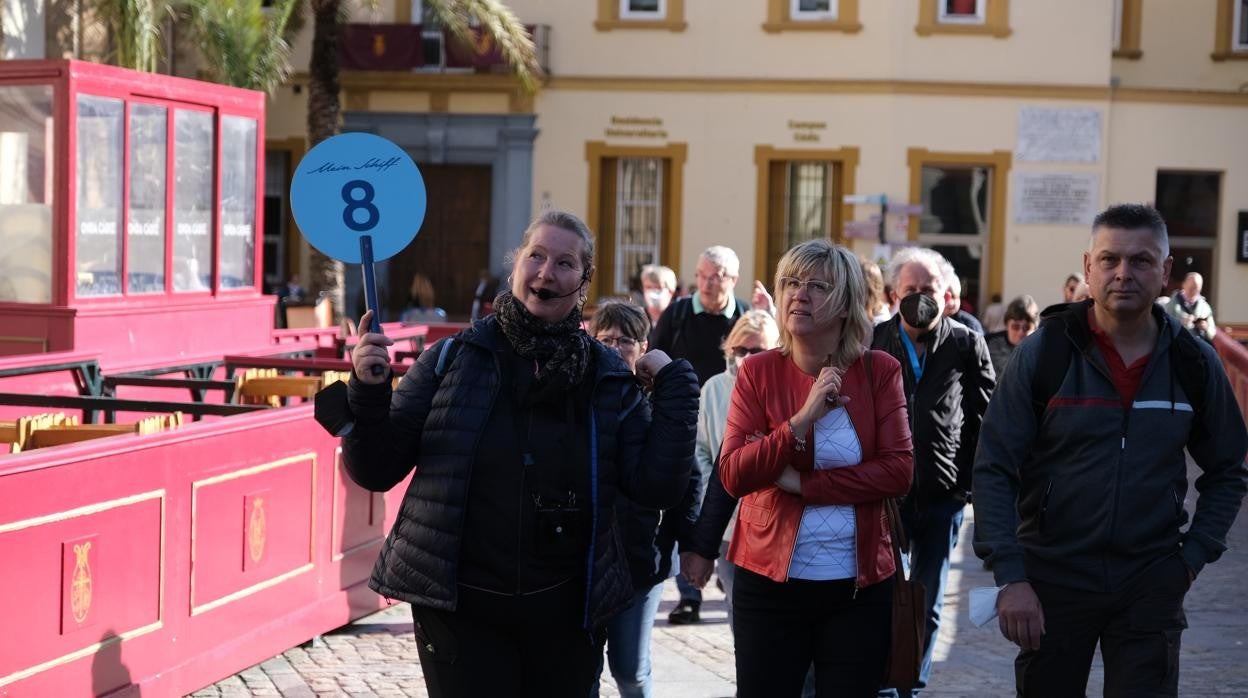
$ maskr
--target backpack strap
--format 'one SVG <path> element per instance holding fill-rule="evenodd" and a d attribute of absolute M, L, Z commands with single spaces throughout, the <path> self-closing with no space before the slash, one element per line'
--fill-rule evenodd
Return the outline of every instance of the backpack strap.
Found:
<path fill-rule="evenodd" d="M 1071 311 L 1067 309 L 1044 318 L 1040 335 L 1041 348 L 1031 383 L 1032 402 L 1037 426 L 1041 424 L 1049 402 L 1061 387 L 1072 359 L 1074 348 L 1066 333 L 1072 319 Z"/>
<path fill-rule="evenodd" d="M 448 370 L 453 361 L 458 351 L 456 347 L 455 336 L 450 336 L 442 344 L 434 372 L 435 378 L 439 383 Z"/>

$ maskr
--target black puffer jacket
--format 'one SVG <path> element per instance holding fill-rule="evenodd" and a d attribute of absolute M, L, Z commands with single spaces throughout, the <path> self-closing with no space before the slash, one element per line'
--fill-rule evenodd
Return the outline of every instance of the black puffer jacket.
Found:
<path fill-rule="evenodd" d="M 921 380 L 917 380 L 901 336 L 901 318 L 899 314 L 875 327 L 872 348 L 888 352 L 901 363 L 909 417 L 914 446 L 915 468 L 910 503 L 921 507 L 953 498 L 965 500 L 972 487 L 972 467 L 981 425 L 996 379 L 984 338 L 954 320 L 943 318 L 931 333 Z"/>
<path fill-rule="evenodd" d="M 351 378 L 349 400 L 357 425 L 343 441 L 344 461 L 352 479 L 367 490 L 388 491 L 420 463 L 408 488 L 396 522 L 384 544 L 369 585 L 381 595 L 448 611 L 457 608 L 457 571 L 468 486 L 478 444 L 499 390 L 499 352 L 507 348 L 500 328 L 492 315 L 457 335 L 453 359 L 438 378 L 441 341 L 422 354 L 392 395 L 388 382 L 372 387 Z M 633 590 L 615 515 L 617 489 L 639 504 L 660 509 L 674 506 L 686 491 L 694 442 L 699 391 L 691 366 L 678 359 L 657 374 L 653 396 L 654 414 L 619 355 L 593 342 L 591 417 L 596 429 L 590 440 L 597 448 L 589 459 L 593 521 L 587 563 L 585 627 L 598 627 L 631 601 Z"/>

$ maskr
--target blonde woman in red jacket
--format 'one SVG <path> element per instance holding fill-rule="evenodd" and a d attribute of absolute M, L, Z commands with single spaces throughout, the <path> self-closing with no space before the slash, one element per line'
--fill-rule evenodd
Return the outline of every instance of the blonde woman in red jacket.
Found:
<path fill-rule="evenodd" d="M 886 353 L 867 350 L 872 326 L 865 312 L 866 283 L 855 255 L 826 240 L 812 240 L 792 247 L 778 263 L 775 288 L 781 332 L 779 348 L 756 355 L 741 366 L 731 400 L 719 471 L 727 492 L 742 499 L 728 558 L 740 568 L 733 591 L 738 696 L 797 696 L 813 661 L 818 696 L 874 696 L 882 681 L 890 630 L 892 576 L 895 572 L 883 501 L 906 493 L 912 480 L 913 452 L 898 362 Z"/>

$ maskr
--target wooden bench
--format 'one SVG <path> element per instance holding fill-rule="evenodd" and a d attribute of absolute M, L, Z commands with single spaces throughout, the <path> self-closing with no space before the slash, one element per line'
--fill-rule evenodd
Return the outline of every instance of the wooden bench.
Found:
<path fill-rule="evenodd" d="M 63 413 L 45 413 L 34 415 L 25 416 L 13 421 L 0 421 L 0 442 L 8 453 L 17 453 L 28 448 L 32 436 L 37 430 L 68 425 L 77 425 L 77 417 L 68 417 Z"/>
<path fill-rule="evenodd" d="M 169 415 L 156 415 L 141 419 L 134 423 L 112 424 L 68 424 L 52 425 L 35 429 L 30 435 L 25 445 L 26 449 L 36 449 L 125 434 L 143 435 L 156 433 L 181 426 L 183 422 L 183 416 L 180 411 Z"/>

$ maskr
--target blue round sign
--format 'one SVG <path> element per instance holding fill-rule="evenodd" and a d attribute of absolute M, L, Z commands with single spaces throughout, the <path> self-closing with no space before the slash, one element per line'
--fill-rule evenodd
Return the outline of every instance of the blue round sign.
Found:
<path fill-rule="evenodd" d="M 329 257 L 351 263 L 361 263 L 360 238 L 371 235 L 374 261 L 385 260 L 405 248 L 418 233 L 426 211 L 426 191 L 420 171 L 404 150 L 387 139 L 369 133 L 346 133 L 325 140 L 309 151 L 298 164 L 291 186 L 291 205 L 296 222 L 308 242 Z"/>

